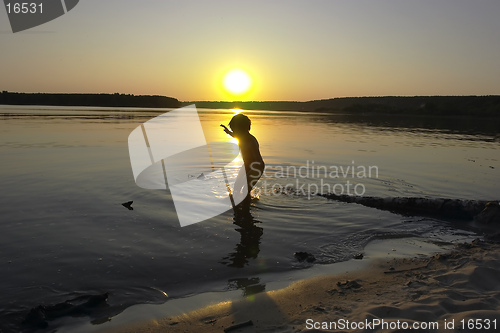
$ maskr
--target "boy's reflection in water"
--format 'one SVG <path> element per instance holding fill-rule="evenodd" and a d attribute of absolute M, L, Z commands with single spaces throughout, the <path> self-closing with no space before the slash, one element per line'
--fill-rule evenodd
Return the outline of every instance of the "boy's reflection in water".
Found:
<path fill-rule="evenodd" d="M 261 222 L 254 219 L 248 206 L 244 204 L 241 204 L 235 207 L 235 213 L 233 219 L 233 223 L 239 227 L 234 230 L 240 233 L 240 243 L 236 245 L 234 253 L 231 253 L 220 262 L 231 267 L 243 267 L 248 264 L 250 259 L 256 259 L 260 251 L 259 244 L 260 246 L 260 240 L 264 229 L 255 225 Z"/>

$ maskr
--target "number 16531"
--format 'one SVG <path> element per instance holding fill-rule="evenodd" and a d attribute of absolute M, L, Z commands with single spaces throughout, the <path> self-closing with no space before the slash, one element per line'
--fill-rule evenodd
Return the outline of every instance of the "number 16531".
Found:
<path fill-rule="evenodd" d="M 43 3 L 7 3 L 6 6 L 8 14 L 14 13 L 15 14 L 33 14 L 40 13 L 40 15 L 43 11 Z"/>

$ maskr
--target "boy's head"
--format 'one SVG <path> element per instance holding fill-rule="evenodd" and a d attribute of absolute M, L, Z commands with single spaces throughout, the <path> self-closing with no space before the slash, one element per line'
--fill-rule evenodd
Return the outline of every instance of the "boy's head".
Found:
<path fill-rule="evenodd" d="M 250 131 L 251 123 L 250 119 L 245 115 L 240 113 L 234 116 L 229 123 L 229 125 L 233 131 L 239 132 L 246 131 Z"/>

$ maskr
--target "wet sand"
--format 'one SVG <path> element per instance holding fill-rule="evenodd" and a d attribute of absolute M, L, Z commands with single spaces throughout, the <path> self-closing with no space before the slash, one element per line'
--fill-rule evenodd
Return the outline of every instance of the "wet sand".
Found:
<path fill-rule="evenodd" d="M 283 289 L 262 293 L 232 302 L 223 302 L 180 315 L 109 330 L 111 332 L 286 332 L 320 331 L 396 332 L 408 325 L 429 326 L 426 330 L 412 330 L 430 332 L 446 332 L 459 331 L 464 325 L 467 332 L 472 325 L 477 328 L 481 325 L 483 331 L 496 331 L 500 324 L 500 245 L 478 241 L 456 245 L 453 250 L 422 258 L 390 258 L 374 260 L 369 268 L 344 274 L 326 276 L 298 281 Z M 353 330 L 353 324 L 368 326 Z M 334 324 L 345 326 L 334 329 Z M 491 329 L 485 330 L 487 324 Z"/>

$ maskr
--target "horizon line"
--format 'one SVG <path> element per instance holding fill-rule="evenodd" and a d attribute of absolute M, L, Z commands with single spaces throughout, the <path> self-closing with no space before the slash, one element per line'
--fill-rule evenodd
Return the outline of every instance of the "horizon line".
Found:
<path fill-rule="evenodd" d="M 141 94 L 123 93 L 113 92 L 115 93 L 97 92 L 99 93 L 93 92 L 17 92 L 2 90 L 0 94 L 6 93 L 23 94 L 43 94 L 66 95 L 112 95 L 119 94 L 117 95 L 144 97 L 144 96 L 173 98 L 182 103 L 194 103 L 198 102 L 203 103 L 277 103 L 281 102 L 296 103 L 304 103 L 318 101 L 325 101 L 335 99 L 364 98 L 406 98 L 429 97 L 491 97 L 500 96 L 500 94 L 491 94 L 479 95 L 475 94 L 469 95 L 375 95 L 353 96 L 345 96 L 324 98 L 305 100 L 198 100 L 194 99 L 188 100 L 181 100 L 175 97 L 171 96 L 154 94 L 150 95 Z"/>

